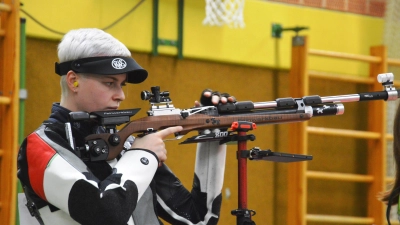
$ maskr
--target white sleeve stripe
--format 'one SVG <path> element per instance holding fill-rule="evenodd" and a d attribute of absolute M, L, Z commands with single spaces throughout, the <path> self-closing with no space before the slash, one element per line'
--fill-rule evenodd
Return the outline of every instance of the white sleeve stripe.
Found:
<path fill-rule="evenodd" d="M 219 142 L 207 142 L 198 144 L 196 155 L 196 160 L 195 173 L 198 177 L 200 182 L 200 191 L 207 194 L 207 207 L 211 209 L 212 204 L 215 199 L 221 192 L 223 184 L 224 178 L 225 165 L 226 157 L 226 145 L 219 145 Z"/>
<path fill-rule="evenodd" d="M 192 223 L 188 220 L 176 214 L 173 210 L 169 208 L 159 195 L 157 193 L 157 200 L 158 202 L 162 207 L 170 216 L 179 221 L 182 222 L 186 223 L 188 225 L 193 225 L 193 223 Z"/>

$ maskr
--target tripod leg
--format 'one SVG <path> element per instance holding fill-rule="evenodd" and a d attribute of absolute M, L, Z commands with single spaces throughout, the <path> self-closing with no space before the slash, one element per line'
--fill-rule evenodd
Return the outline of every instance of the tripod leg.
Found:
<path fill-rule="evenodd" d="M 237 218 L 237 225 L 256 225 L 255 222 L 250 219 L 252 218 L 243 217 L 241 218 Z"/>

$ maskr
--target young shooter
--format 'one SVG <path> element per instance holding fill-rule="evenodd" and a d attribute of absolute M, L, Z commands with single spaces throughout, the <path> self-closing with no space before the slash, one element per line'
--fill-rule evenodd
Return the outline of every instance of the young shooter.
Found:
<path fill-rule="evenodd" d="M 126 142 L 121 156 L 109 161 L 84 161 L 75 154 L 66 137 L 65 123 L 69 121 L 69 113 L 79 111 L 93 112 L 98 111 L 117 110 L 125 97 L 122 87 L 127 83 L 139 83 L 147 79 L 147 72 L 136 63 L 128 49 L 120 42 L 109 34 L 97 29 L 89 29 L 70 30 L 63 38 L 58 47 L 59 63 L 56 64 L 56 73 L 61 76 L 61 101 L 52 105 L 50 117 L 37 130 L 27 136 L 20 148 L 18 159 L 18 175 L 28 201 L 28 207 L 40 224 L 59 225 L 72 224 L 99 225 L 103 224 L 112 225 L 157 225 L 162 224 L 159 217 L 172 224 L 217 224 L 219 218 L 221 203 L 221 192 L 224 174 L 226 147 L 215 142 L 200 143 L 197 147 L 195 173 L 192 190 L 187 190 L 164 162 L 168 158 L 163 139 L 169 135 L 180 131 L 182 127 L 172 127 Z M 87 135 L 106 132 L 104 128 L 93 122 L 72 122 L 72 133 L 76 146 L 84 146 Z M 226 103 L 235 99 L 229 96 L 213 95 L 211 91 L 204 91 L 200 103 L 196 101 L 194 105 Z"/>

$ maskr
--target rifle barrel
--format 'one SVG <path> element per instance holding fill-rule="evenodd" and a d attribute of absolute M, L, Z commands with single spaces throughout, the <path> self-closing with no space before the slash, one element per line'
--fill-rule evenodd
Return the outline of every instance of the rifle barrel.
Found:
<path fill-rule="evenodd" d="M 356 94 L 352 94 L 333 96 L 327 96 L 321 97 L 316 95 L 314 96 L 307 96 L 300 98 L 290 98 L 292 97 L 278 99 L 275 101 L 257 102 L 252 103 L 248 102 L 249 101 L 233 103 L 240 106 L 245 103 L 247 106 L 253 104 L 253 109 L 262 109 L 273 108 L 277 109 L 286 107 L 280 102 L 284 101 L 288 105 L 294 108 L 298 108 L 297 103 L 300 100 L 304 100 L 304 104 L 312 106 L 313 105 L 327 103 L 341 103 L 367 101 L 378 100 L 391 101 L 400 98 L 400 89 L 398 90 L 393 89 L 388 91 L 368 92 L 360 93 Z M 312 99 L 313 101 L 308 102 L 307 99 Z"/>

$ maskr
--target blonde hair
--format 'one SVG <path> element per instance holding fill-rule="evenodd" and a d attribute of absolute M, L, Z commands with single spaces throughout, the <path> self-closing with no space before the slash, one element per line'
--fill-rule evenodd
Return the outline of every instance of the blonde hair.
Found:
<path fill-rule="evenodd" d="M 82 28 L 80 29 L 72 30 L 65 34 L 58 46 L 58 57 L 60 63 L 64 62 L 78 59 L 82 58 L 102 56 L 117 56 L 130 57 L 131 53 L 125 45 L 111 35 L 99 29 L 95 28 Z M 68 97 L 68 87 L 66 81 L 66 76 L 62 75 L 60 80 L 61 92 L 61 98 Z"/>

